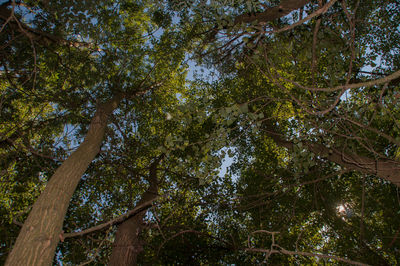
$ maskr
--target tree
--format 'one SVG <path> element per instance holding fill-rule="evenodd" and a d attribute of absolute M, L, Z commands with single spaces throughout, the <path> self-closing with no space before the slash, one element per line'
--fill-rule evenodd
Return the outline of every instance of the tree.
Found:
<path fill-rule="evenodd" d="M 85 38 L 96 44 L 96 50 L 84 50 L 83 54 L 88 58 L 85 62 L 92 72 L 88 79 L 78 80 L 80 84 L 76 89 L 86 106 L 96 106 L 96 111 L 90 122 L 89 129 L 84 140 L 57 169 L 50 179 L 45 189 L 33 206 L 7 261 L 8 265 L 21 264 L 50 264 L 54 255 L 54 251 L 61 235 L 61 228 L 69 202 L 84 172 L 98 153 L 104 137 L 110 114 L 118 107 L 121 100 L 130 99 L 144 93 L 148 93 L 162 84 L 167 87 L 168 77 L 175 75 L 171 68 L 177 68 L 175 59 L 179 59 L 179 50 L 173 51 L 170 62 L 151 62 L 146 59 L 146 48 L 154 45 L 150 41 L 146 41 L 143 35 L 151 31 L 152 27 L 150 17 L 145 13 L 144 8 L 130 2 L 112 3 L 108 4 L 104 2 L 95 9 L 85 10 L 100 14 L 96 18 L 96 26 L 102 25 L 104 32 L 100 36 L 90 34 L 93 28 L 83 28 L 84 32 L 80 32 L 80 37 Z M 9 66 L 9 62 L 5 61 L 3 65 L 7 77 L 14 86 L 13 81 L 20 82 L 10 89 L 18 90 L 18 86 L 30 88 L 37 86 L 36 81 L 37 76 L 46 82 L 46 68 L 43 74 L 37 70 L 38 59 L 42 54 L 38 54 L 37 44 L 43 48 L 43 63 L 46 67 L 48 59 L 46 53 L 55 54 L 56 58 L 63 60 L 63 50 L 71 48 L 64 46 L 72 43 L 66 38 L 53 38 L 49 44 L 49 35 L 35 29 L 42 23 L 41 19 L 32 19 L 33 23 L 38 24 L 34 28 L 23 25 L 14 0 L 2 5 L 3 14 L 7 14 L 7 18 L 3 15 L 5 37 L 9 42 L 8 48 L 13 48 L 21 44 L 13 40 L 12 36 L 17 33 L 22 34 L 22 42 L 28 41 L 32 44 L 33 58 L 31 76 L 26 80 L 19 74 L 12 76 L 20 70 Z M 56 4 L 50 7 L 44 6 L 44 10 L 38 10 L 43 17 L 51 17 L 46 21 L 48 27 L 52 30 L 59 30 L 58 25 L 51 25 L 51 20 L 66 6 Z M 110 21 L 109 17 L 114 8 L 119 8 L 123 21 Z M 68 13 L 63 12 L 67 17 L 71 17 L 80 12 L 73 7 Z M 55 89 L 58 85 L 58 76 L 66 73 L 53 72 L 50 77 L 56 80 Z M 159 79 L 152 81 L 157 75 L 166 74 L 165 70 L 158 71 L 158 68 L 169 68 L 166 75 Z M 91 22 L 91 14 L 85 15 L 81 12 L 79 16 Z M 105 79 L 99 80 L 92 76 L 105 73 Z M 58 105 L 57 101 L 49 94 L 50 104 Z M 68 76 L 63 81 L 65 85 L 72 76 Z M 75 70 L 73 65 L 69 65 L 65 68 Z M 140 23 L 138 28 L 135 24 L 135 18 Z M 67 34 L 60 31 L 52 35 Z M 120 51 L 122 45 L 130 47 Z M 71 31 L 69 38 L 76 38 Z M 45 90 L 38 93 L 47 96 Z M 78 45 L 77 49 L 79 54 L 82 48 Z M 57 67 L 59 63 L 49 61 Z M 25 5 L 19 3 L 18 8 Z M 83 98 L 89 94 L 91 98 Z M 72 55 L 67 53 L 66 58 Z M 125 40 L 121 45 L 120 40 Z M 97 55 L 91 54 L 98 51 Z"/>
<path fill-rule="evenodd" d="M 280 98 L 289 98 L 296 108 L 296 113 L 302 113 L 314 121 L 316 116 L 328 121 L 327 115 L 333 115 L 349 124 L 344 127 L 355 129 L 349 135 L 362 135 L 358 130 L 368 131 L 370 142 L 373 134 L 387 141 L 387 145 L 396 144 L 396 134 L 383 132 L 380 125 L 375 125 L 373 119 L 367 126 L 352 112 L 360 108 L 360 104 L 353 103 L 355 93 L 362 93 L 363 97 L 371 98 L 368 104 L 384 110 L 390 110 L 391 101 L 384 98 L 392 96 L 389 92 L 396 88 L 400 72 L 396 71 L 396 56 L 391 56 L 396 48 L 397 33 L 390 37 L 388 33 L 382 33 L 382 29 L 374 30 L 382 24 L 376 25 L 373 19 L 380 5 L 372 1 L 365 5 L 360 6 L 359 2 L 341 3 L 330 1 L 324 4 L 320 1 L 317 6 L 309 1 L 283 1 L 275 7 L 256 3 L 247 7 L 249 14 L 240 14 L 244 7 L 239 4 L 225 13 L 223 3 L 214 2 L 207 10 L 214 5 L 218 7 L 215 12 L 220 19 L 204 18 L 208 22 L 195 21 L 199 17 L 194 17 L 192 23 L 204 25 L 196 30 L 212 32 L 212 38 L 206 37 L 202 42 L 215 44 L 206 52 L 211 55 L 215 52 L 223 53 L 224 64 L 219 54 L 210 58 L 214 62 L 221 62 L 222 68 L 231 73 L 236 71 L 232 68 L 238 60 L 248 62 L 242 67 L 248 69 L 250 64 L 266 78 L 264 85 L 277 87 L 281 91 Z M 356 154 L 339 149 L 332 149 L 331 160 L 344 166 L 369 174 L 373 173 L 393 183 L 398 184 L 397 168 L 399 164 L 380 150 L 375 150 L 368 156 L 361 151 Z M 377 33 L 387 35 L 389 41 L 385 43 L 382 58 L 376 72 L 383 74 L 378 78 L 373 77 L 374 71 L 365 71 L 366 68 L 376 67 L 377 55 L 370 50 L 376 50 L 375 46 L 384 46 L 378 41 L 373 41 Z M 396 32 L 392 6 L 380 11 L 383 18 L 381 23 L 387 25 L 385 32 Z M 329 149 L 307 142 L 309 149 L 320 155 L 328 153 Z M 284 20 L 276 20 L 301 7 L 300 13 L 292 12 L 291 17 Z M 377 111 L 371 111 L 369 118 L 378 119 Z M 203 3 L 199 3 L 193 9 L 198 11 Z M 331 61 L 336 63 L 326 67 L 326 63 Z M 285 139 L 280 144 L 288 146 Z M 309 125 L 305 130 L 317 127 Z M 366 25 L 372 25 L 367 31 Z M 351 99 L 343 101 L 346 96 Z M 372 93 L 376 99 L 372 101 Z"/>
<path fill-rule="evenodd" d="M 394 1 L 296 1 L 238 1 L 230 5 L 223 1 L 86 1 L 82 4 L 44 1 L 8 1 L 1 5 L 2 36 L 1 115 L 7 123 L 1 123 L 0 149 L 5 183 L 0 196 L 9 202 L 1 209 L 6 218 L 1 227 L 13 229 L 2 238 L 2 248 L 9 252 L 11 239 L 16 237 L 17 228 L 8 224 L 25 218 L 28 206 L 34 203 L 7 261 L 9 265 L 31 264 L 50 265 L 57 247 L 55 262 L 108 264 L 218 264 L 229 263 L 256 264 L 266 261 L 277 264 L 330 262 L 389 264 L 398 263 L 398 210 L 387 206 L 397 206 L 398 163 L 398 38 L 398 4 Z M 196 81 L 185 81 L 186 61 L 189 56 L 210 69 Z M 236 159 L 227 176 L 218 176 L 218 167 L 227 154 Z"/>
<path fill-rule="evenodd" d="M 306 185 L 321 182 L 321 176 L 297 180 L 302 176 L 308 176 L 315 165 L 335 163 L 337 168 L 347 171 L 358 171 L 369 177 L 376 176 L 398 185 L 397 134 L 395 101 L 398 87 L 398 62 L 396 55 L 398 32 L 395 28 L 397 16 L 394 9 L 398 4 L 393 2 L 388 6 L 372 1 L 361 5 L 359 1 L 338 2 L 334 1 L 313 3 L 302 1 L 300 12 L 292 12 L 289 17 L 279 16 L 279 8 L 284 7 L 290 9 L 291 1 L 282 1 L 275 8 L 254 1 L 252 6 L 238 4 L 229 9 L 221 2 L 212 2 L 215 14 L 188 18 L 198 32 L 208 33 L 200 40 L 209 47 L 201 52 L 212 63 L 219 63 L 219 69 L 226 74 L 223 83 L 213 92 L 221 98 L 216 103 L 248 105 L 249 115 L 245 117 L 238 117 L 237 129 L 231 139 L 238 141 L 239 154 L 250 154 L 238 163 L 238 175 L 242 177 L 249 172 L 249 179 L 272 179 L 271 183 L 278 182 L 279 186 L 289 177 L 280 177 L 282 173 L 263 175 L 265 165 L 271 160 L 270 156 L 264 157 L 258 147 L 265 147 L 263 142 L 287 148 L 288 154 L 279 156 L 285 158 L 283 164 L 287 167 L 287 159 L 296 164 L 296 186 L 292 183 L 278 190 L 284 192 L 292 188 L 301 188 Z M 265 204 L 266 198 L 280 193 L 253 192 L 258 199 L 254 204 Z M 187 8 L 202 12 L 200 6 L 205 4 L 196 2 Z M 249 161 L 260 161 L 261 168 L 245 165 Z M 397 236 L 396 224 L 387 234 Z M 395 189 L 391 187 L 391 197 L 396 198 Z M 266 188 L 256 182 L 253 187 Z M 375 20 L 376 14 L 381 14 L 379 22 Z M 382 36 L 386 36 L 387 41 L 380 42 Z M 377 50 L 383 56 L 377 57 Z M 361 215 L 361 225 L 365 217 Z M 243 10 L 247 10 L 248 14 L 243 14 Z M 241 26 L 238 21 L 244 22 Z"/>

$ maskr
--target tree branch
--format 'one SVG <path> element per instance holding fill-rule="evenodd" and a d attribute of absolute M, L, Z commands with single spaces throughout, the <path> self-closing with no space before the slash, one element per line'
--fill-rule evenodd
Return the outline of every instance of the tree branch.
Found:
<path fill-rule="evenodd" d="M 252 232 L 248 237 L 248 248 L 243 249 L 247 252 L 259 252 L 266 253 L 265 260 L 264 262 L 266 262 L 270 256 L 270 255 L 275 254 L 283 254 L 292 256 L 295 255 L 315 257 L 327 259 L 332 259 L 354 265 L 367 266 L 369 265 L 367 264 L 366 264 L 354 261 L 336 256 L 317 253 L 306 252 L 294 251 L 290 251 L 283 248 L 277 244 L 275 242 L 275 234 L 279 234 L 279 232 L 273 232 L 265 230 L 259 230 Z M 256 248 L 252 248 L 250 244 L 250 235 L 254 234 L 256 233 L 265 233 L 269 235 L 271 235 L 272 241 L 272 243 L 270 249 Z"/>
<path fill-rule="evenodd" d="M 388 159 L 371 158 L 357 154 L 341 151 L 335 148 L 329 148 L 321 144 L 302 141 L 302 144 L 306 146 L 308 150 L 319 156 L 324 157 L 328 160 L 348 169 L 358 171 L 362 173 L 375 175 L 393 183 L 400 188 L 400 163 L 396 161 Z M 293 150 L 294 143 L 283 139 L 280 135 L 274 132 L 268 131 L 269 136 L 279 145 Z"/>
<path fill-rule="evenodd" d="M 400 70 L 397 71 L 385 77 L 378 79 L 368 81 L 359 83 L 356 83 L 344 85 L 340 85 L 335 87 L 327 88 L 313 88 L 304 86 L 296 82 L 283 77 L 278 74 L 277 75 L 279 78 L 287 82 L 289 82 L 296 86 L 306 90 L 313 91 L 317 91 L 332 92 L 341 90 L 345 90 L 363 87 L 370 87 L 375 85 L 379 85 L 383 84 L 388 83 L 398 78 L 400 78 Z"/>
<path fill-rule="evenodd" d="M 307 252 L 295 251 L 290 251 L 283 248 L 277 245 L 274 245 L 279 248 L 279 250 L 275 249 L 272 250 L 259 248 L 246 248 L 245 251 L 250 252 L 260 252 L 270 254 L 283 254 L 292 256 L 296 255 L 312 257 L 316 257 L 326 259 L 332 259 L 338 261 L 347 263 L 353 265 L 366 266 L 370 265 L 363 263 L 359 262 L 337 256 L 324 254 Z"/>
<path fill-rule="evenodd" d="M 268 33 L 278 33 L 286 31 L 291 29 L 302 24 L 307 21 L 313 18 L 326 12 L 337 0 L 331 0 L 322 7 L 306 17 L 294 23 L 279 29 L 271 31 L 272 32 L 265 32 Z"/>
<path fill-rule="evenodd" d="M 58 36 L 30 27 L 24 23 L 19 20 L 15 15 L 14 10 L 14 5 L 12 10 L 6 8 L 11 5 L 13 1 L 8 1 L 0 6 L 0 18 L 6 22 L 3 24 L 2 31 L 6 24 L 9 24 L 10 28 L 25 35 L 27 37 L 32 40 L 36 40 L 43 45 L 48 45 L 51 43 L 62 45 L 66 45 L 77 48 L 82 47 L 94 49 L 97 49 L 93 43 L 83 42 L 68 40 Z"/>
<path fill-rule="evenodd" d="M 312 0 L 282 0 L 280 5 L 270 8 L 265 11 L 260 13 L 250 14 L 245 14 L 237 16 L 234 21 L 234 24 L 246 23 L 250 23 L 254 21 L 261 22 L 267 22 L 272 21 L 285 16 L 294 10 L 295 10 L 304 6 Z"/>
<path fill-rule="evenodd" d="M 82 231 L 64 234 L 62 236 L 63 239 L 76 237 L 81 236 L 92 233 L 96 231 L 102 230 L 113 225 L 121 223 L 131 217 L 151 207 L 153 205 L 152 202 L 159 198 L 155 196 L 155 198 L 142 203 L 126 213 L 115 218 L 109 221 L 90 228 L 86 229 Z"/>

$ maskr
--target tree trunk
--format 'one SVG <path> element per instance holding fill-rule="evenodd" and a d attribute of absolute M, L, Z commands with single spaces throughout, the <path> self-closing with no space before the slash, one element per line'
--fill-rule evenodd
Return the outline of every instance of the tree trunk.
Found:
<path fill-rule="evenodd" d="M 54 254 L 62 232 L 63 221 L 71 198 L 82 176 L 89 165 L 98 153 L 103 139 L 109 116 L 124 96 L 122 94 L 117 96 L 105 103 L 100 105 L 91 121 L 88 132 L 83 142 L 55 172 L 49 181 L 46 187 L 34 204 L 31 211 L 20 232 L 13 248 L 6 261 L 6 266 L 45 265 L 51 265 L 53 260 Z"/>
<path fill-rule="evenodd" d="M 113 246 L 112 252 L 108 266 L 126 266 L 137 265 L 137 257 L 143 250 L 143 243 L 140 238 L 140 234 L 144 226 L 143 219 L 146 213 L 146 210 L 143 211 L 126 220 L 118 226 L 118 228 Z M 163 156 L 159 156 L 151 165 L 150 168 L 148 182 L 149 180 L 149 187 L 142 197 L 138 204 L 139 205 L 145 202 L 147 202 L 156 198 L 158 193 L 157 166 Z"/>

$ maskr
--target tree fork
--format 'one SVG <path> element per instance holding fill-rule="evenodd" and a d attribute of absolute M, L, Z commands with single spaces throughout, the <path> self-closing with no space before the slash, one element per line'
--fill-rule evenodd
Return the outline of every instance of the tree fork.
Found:
<path fill-rule="evenodd" d="M 137 265 L 137 257 L 143 250 L 143 244 L 140 238 L 140 234 L 144 227 L 143 220 L 146 210 L 143 211 L 134 216 L 126 220 L 118 226 L 118 228 L 113 245 L 112 253 L 110 257 L 109 266 L 124 266 Z M 157 167 L 160 162 L 164 157 L 163 153 L 150 165 L 149 170 L 149 178 L 148 176 L 149 187 L 142 197 L 138 204 L 139 205 L 149 201 L 155 200 L 158 196 L 158 190 Z"/>
<path fill-rule="evenodd" d="M 80 146 L 58 168 L 50 179 L 46 187 L 34 204 L 31 211 L 20 232 L 13 248 L 6 261 L 6 266 L 36 265 L 51 265 L 53 260 L 54 254 L 62 232 L 63 221 L 67 211 L 70 200 L 82 176 L 91 162 L 99 152 L 110 114 L 116 109 L 120 101 L 124 98 L 124 94 L 119 94 L 110 100 L 100 105 L 91 121 L 86 137 Z"/>

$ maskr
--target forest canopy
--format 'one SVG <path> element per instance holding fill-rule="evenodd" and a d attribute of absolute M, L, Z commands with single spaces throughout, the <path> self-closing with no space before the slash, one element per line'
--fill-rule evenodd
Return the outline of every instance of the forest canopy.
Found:
<path fill-rule="evenodd" d="M 11 265 L 283 265 L 400 265 L 400 2 L 396 0 L 182 0 L 111 0 L 54 1 L 42 0 L 2 0 L 0 7 L 0 264 Z"/>

